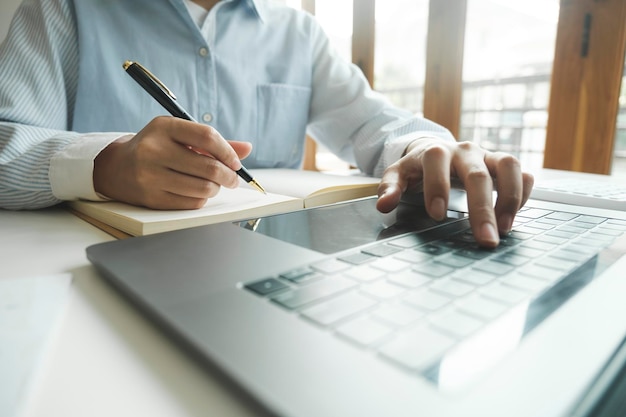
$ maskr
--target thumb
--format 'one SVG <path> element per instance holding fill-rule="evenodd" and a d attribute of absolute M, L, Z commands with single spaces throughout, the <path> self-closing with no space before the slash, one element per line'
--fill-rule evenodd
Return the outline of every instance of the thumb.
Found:
<path fill-rule="evenodd" d="M 386 214 L 396 208 L 400 201 L 403 193 L 406 189 L 406 184 L 403 180 L 396 166 L 392 165 L 384 173 L 378 188 L 378 200 L 376 206 L 378 210 Z"/>

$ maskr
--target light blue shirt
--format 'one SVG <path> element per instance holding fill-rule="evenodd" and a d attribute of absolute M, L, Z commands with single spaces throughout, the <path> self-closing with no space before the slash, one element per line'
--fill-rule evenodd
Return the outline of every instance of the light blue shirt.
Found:
<path fill-rule="evenodd" d="M 358 68 L 339 58 L 321 28 L 310 14 L 258 0 L 224 0 L 212 9 L 200 29 L 192 19 L 183 0 L 26 0 L 17 12 L 7 38 L 0 50 L 0 208 L 36 208 L 55 204 L 64 199 L 97 198 L 92 183 L 93 159 L 103 147 L 124 133 L 137 132 L 153 118 L 167 113 L 123 71 L 122 65 L 127 59 L 140 62 L 158 76 L 177 96 L 179 101 L 198 121 L 212 125 L 227 139 L 245 140 L 253 143 L 253 152 L 244 162 L 248 168 L 275 167 L 299 168 L 302 160 L 305 133 L 366 173 L 380 176 L 385 167 L 399 158 L 408 141 L 425 136 L 452 138 L 446 129 L 391 105 L 382 95 L 372 91 Z"/>

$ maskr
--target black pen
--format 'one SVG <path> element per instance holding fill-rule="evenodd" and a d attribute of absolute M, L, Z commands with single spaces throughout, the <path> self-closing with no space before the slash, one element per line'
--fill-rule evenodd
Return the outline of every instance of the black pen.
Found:
<path fill-rule="evenodd" d="M 124 70 L 145 90 L 171 114 L 175 117 L 195 122 L 197 122 L 186 110 L 177 103 L 175 95 L 155 76 L 148 70 L 139 63 L 131 61 L 126 61 L 123 65 Z M 243 165 L 236 172 L 242 179 L 260 191 L 266 193 L 264 189 L 250 174 Z"/>

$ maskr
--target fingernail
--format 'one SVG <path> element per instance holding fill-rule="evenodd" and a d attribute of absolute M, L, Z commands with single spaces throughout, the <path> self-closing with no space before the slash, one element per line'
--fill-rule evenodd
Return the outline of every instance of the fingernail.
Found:
<path fill-rule="evenodd" d="M 429 211 L 432 218 L 436 220 L 443 220 L 446 215 L 446 207 L 444 199 L 440 197 L 436 197 L 432 200 Z"/>
<path fill-rule="evenodd" d="M 492 243 L 496 246 L 499 242 L 499 236 L 494 226 L 491 223 L 487 222 L 482 224 L 480 231 L 481 237 L 483 241 Z"/>
<path fill-rule="evenodd" d="M 512 227 L 513 220 L 513 216 L 506 214 L 503 215 L 499 217 L 498 224 L 499 230 L 504 233 L 507 233 L 511 231 Z"/>

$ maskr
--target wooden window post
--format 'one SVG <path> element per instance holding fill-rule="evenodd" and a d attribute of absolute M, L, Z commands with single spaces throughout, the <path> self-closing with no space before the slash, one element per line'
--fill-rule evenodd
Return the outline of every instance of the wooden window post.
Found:
<path fill-rule="evenodd" d="M 613 154 L 616 120 L 626 44 L 626 0 L 561 0 L 552 77 L 544 160 L 544 167 L 548 168 L 606 174 L 610 173 Z"/>
<path fill-rule="evenodd" d="M 466 16 L 467 10 L 467 0 L 429 0 L 429 11 L 426 60 L 426 72 L 424 90 L 424 116 L 429 119 L 442 125 L 450 130 L 454 136 L 458 138 L 460 128 L 463 58 Z"/>

